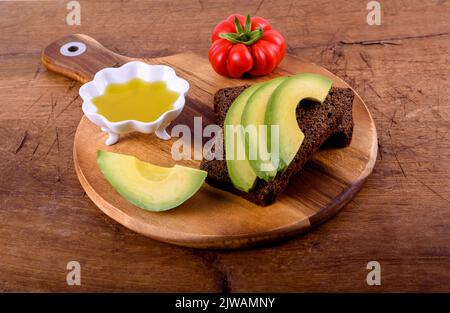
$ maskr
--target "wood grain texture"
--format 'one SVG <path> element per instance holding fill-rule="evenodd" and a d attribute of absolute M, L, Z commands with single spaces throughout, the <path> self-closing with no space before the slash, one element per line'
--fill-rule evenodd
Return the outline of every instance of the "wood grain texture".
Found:
<path fill-rule="evenodd" d="M 66 1 L 0 1 L 0 96 L 0 172 L 0 290 L 7 291 L 288 291 L 450 292 L 450 73 L 449 1 L 382 1 L 382 25 L 377 27 L 366 25 L 366 2 L 358 0 L 252 1 L 81 1 L 82 13 L 81 26 L 66 26 Z M 63 77 L 46 72 L 40 61 L 41 50 L 50 42 L 70 33 L 86 33 L 117 53 L 143 58 L 151 58 L 193 50 L 205 54 L 209 46 L 209 36 L 216 22 L 233 12 L 255 13 L 268 18 L 286 38 L 291 53 L 322 66 L 348 81 L 363 98 L 373 115 L 379 136 L 378 159 L 373 172 L 360 192 L 335 218 L 303 236 L 275 246 L 241 251 L 202 251 L 178 247 L 158 242 L 130 231 L 100 212 L 82 190 L 74 170 L 72 156 L 74 133 L 82 115 L 78 93 L 79 84 Z M 82 265 L 82 286 L 70 287 L 66 284 L 66 263 L 77 259 Z M 366 284 L 367 263 L 372 260 L 380 261 L 382 271 L 382 286 L 371 287 Z M 396 44 L 378 44 L 381 39 Z"/>
<path fill-rule="evenodd" d="M 178 137 L 166 142 L 152 135 L 132 134 L 122 137 L 118 143 L 109 148 L 104 143 L 106 133 L 83 117 L 76 131 L 74 141 L 74 163 L 78 177 L 86 193 L 101 210 L 121 224 L 139 233 L 161 241 L 189 247 L 222 249 L 250 247 L 275 242 L 303 232 L 325 221 L 332 216 L 355 196 L 373 169 L 377 155 L 377 133 L 371 116 L 360 97 L 356 94 L 353 105 L 354 132 L 350 147 L 338 149 L 324 149 L 315 154 L 309 163 L 305 174 L 294 178 L 286 192 L 271 206 L 261 207 L 232 194 L 211 187 L 206 184 L 190 199 L 179 207 L 168 212 L 156 213 L 145 211 L 131 204 L 114 190 L 101 173 L 96 158 L 98 149 L 133 155 L 144 161 L 163 166 L 178 164 L 199 168 L 200 160 L 195 160 L 194 144 L 190 142 L 192 160 L 174 162 L 170 149 Z M 168 65 L 191 84 L 184 111 L 170 126 L 188 125 L 194 133 L 193 120 L 201 116 L 203 128 L 213 123 L 213 95 L 220 88 L 264 81 L 274 77 L 302 73 L 317 73 L 328 76 L 334 80 L 333 86 L 349 87 L 345 82 L 317 65 L 287 55 L 280 66 L 270 75 L 256 79 L 232 79 L 219 76 L 211 68 L 207 58 L 190 52 L 160 58 L 147 60 L 151 63 Z M 70 35 L 53 42 L 43 51 L 42 62 L 50 70 L 82 82 L 92 80 L 96 72 L 103 68 L 121 65 L 131 59 L 109 51 L 92 38 L 85 35 Z M 86 53 L 69 58 L 60 53 L 60 47 L 71 42 L 83 42 L 87 47 Z"/>

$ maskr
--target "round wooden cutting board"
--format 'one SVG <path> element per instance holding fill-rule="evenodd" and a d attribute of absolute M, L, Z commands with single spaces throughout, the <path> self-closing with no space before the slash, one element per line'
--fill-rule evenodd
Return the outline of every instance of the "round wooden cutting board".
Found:
<path fill-rule="evenodd" d="M 203 248 L 238 248 L 259 245 L 290 237 L 305 231 L 331 217 L 355 196 L 373 169 L 377 154 L 377 133 L 371 116 L 360 96 L 356 94 L 353 104 L 354 130 L 351 146 L 341 149 L 320 149 L 307 164 L 303 172 L 292 181 L 288 189 L 273 205 L 261 207 L 230 193 L 205 185 L 190 199 L 180 206 L 170 211 L 158 213 L 147 212 L 133 205 L 119 195 L 100 173 L 95 154 L 98 149 L 133 155 L 142 160 L 164 166 L 173 166 L 175 162 L 171 156 L 171 145 L 177 138 L 167 141 L 160 140 L 154 135 L 133 133 L 122 136 L 117 144 L 108 147 L 104 143 L 107 135 L 83 116 L 75 133 L 73 153 L 76 171 L 81 184 L 89 197 L 104 213 L 128 228 L 157 240 L 184 246 Z M 332 78 L 336 87 L 349 87 L 344 81 L 319 66 L 288 55 L 273 74 L 257 79 L 231 79 L 219 76 L 212 70 L 206 57 L 191 52 L 161 58 L 141 60 L 151 64 L 165 64 L 174 68 L 178 74 L 191 84 L 185 108 L 180 116 L 172 124 L 186 124 L 192 128 L 194 116 L 203 116 L 203 126 L 214 123 L 213 94 L 220 88 L 247 84 L 302 72 L 318 73 Z M 92 79 L 97 70 L 107 67 L 116 67 L 134 59 L 118 55 L 106 49 L 93 39 L 84 35 L 72 35 L 60 39 L 47 46 L 42 55 L 43 64 L 49 69 L 84 83 Z M 176 163 L 199 168 L 200 160 L 176 162 Z M 61 48 L 68 43 L 72 43 L 66 46 L 69 56 L 63 54 Z"/>

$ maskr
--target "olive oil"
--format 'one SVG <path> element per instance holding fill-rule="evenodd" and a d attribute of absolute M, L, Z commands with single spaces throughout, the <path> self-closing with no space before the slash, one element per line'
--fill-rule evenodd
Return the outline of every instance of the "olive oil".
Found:
<path fill-rule="evenodd" d="M 92 103 L 97 107 L 97 113 L 103 116 L 112 122 L 117 122 L 125 120 L 135 120 L 143 122 L 151 122 L 156 120 L 166 111 L 173 109 L 173 105 L 179 95 L 178 93 L 168 89 L 166 83 L 163 81 L 147 82 L 139 78 L 135 78 L 125 83 L 119 84 L 111 84 L 107 86 L 103 94 L 92 99 Z"/>

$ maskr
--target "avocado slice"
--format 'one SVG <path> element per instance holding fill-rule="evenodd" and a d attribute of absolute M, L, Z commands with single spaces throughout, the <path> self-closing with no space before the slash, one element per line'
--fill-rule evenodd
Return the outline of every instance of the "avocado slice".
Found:
<path fill-rule="evenodd" d="M 306 74 L 300 74 L 290 77 L 280 84 L 272 94 L 269 101 L 265 116 L 265 121 L 268 126 L 273 125 L 279 125 L 279 161 L 277 167 L 278 171 L 285 170 L 294 158 L 298 151 L 304 139 L 304 135 L 298 125 L 296 117 L 296 109 L 301 100 L 307 99 L 322 103 L 330 91 L 332 84 L 332 80 L 324 76 L 316 74 L 304 73 Z M 269 151 L 272 152 L 269 141 L 268 146 Z"/>
<path fill-rule="evenodd" d="M 243 134 L 241 126 L 241 118 L 243 110 L 250 96 L 264 84 L 262 83 L 257 83 L 247 88 L 234 100 L 227 113 L 224 122 L 224 137 L 226 156 L 226 162 L 229 176 L 234 186 L 241 191 L 247 192 L 254 186 L 256 179 L 256 175 L 251 167 L 247 158 L 246 159 Z"/>
<path fill-rule="evenodd" d="M 164 211 L 178 206 L 194 195 L 202 185 L 207 175 L 205 171 L 177 165 L 171 168 L 162 167 L 141 161 L 132 156 L 98 150 L 97 153 L 97 161 L 101 171 L 108 181 L 120 195 L 135 205 L 143 209 L 150 211 Z"/>
<path fill-rule="evenodd" d="M 270 96 L 279 85 L 287 79 L 287 77 L 278 77 L 267 82 L 260 88 L 256 92 L 251 95 L 246 104 L 242 114 L 242 124 L 247 130 L 245 138 L 245 142 L 247 157 L 253 170 L 259 178 L 269 181 L 275 177 L 278 169 L 273 165 L 267 150 L 270 139 L 267 129 L 265 121 L 266 111 Z M 252 134 L 249 127 L 254 127 L 255 132 Z M 267 132 L 268 133 L 264 133 L 264 128 Z"/>

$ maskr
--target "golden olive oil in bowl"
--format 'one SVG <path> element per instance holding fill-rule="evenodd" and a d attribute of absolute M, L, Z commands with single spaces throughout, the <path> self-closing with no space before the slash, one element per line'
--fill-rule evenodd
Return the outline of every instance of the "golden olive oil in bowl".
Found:
<path fill-rule="evenodd" d="M 97 113 L 103 116 L 111 122 L 117 122 L 127 120 L 134 120 L 146 123 L 157 120 L 162 114 L 172 109 L 174 103 L 179 96 L 179 93 L 168 89 L 167 84 L 163 81 L 147 82 L 139 78 L 134 78 L 125 83 L 117 84 L 108 84 L 103 94 L 92 99 L 92 103 L 97 107 Z"/>
<path fill-rule="evenodd" d="M 86 117 L 108 135 L 105 141 L 105 145 L 114 145 L 123 133 L 138 132 L 148 134 L 154 133 L 160 139 L 167 140 L 171 138 L 170 134 L 166 130 L 170 123 L 180 115 L 185 105 L 187 93 L 189 89 L 189 83 L 181 77 L 177 76 L 175 70 L 165 65 L 151 65 L 138 61 L 131 61 L 117 68 L 106 68 L 97 72 L 92 81 L 85 83 L 79 90 L 80 96 L 83 100 L 82 109 Z"/>

